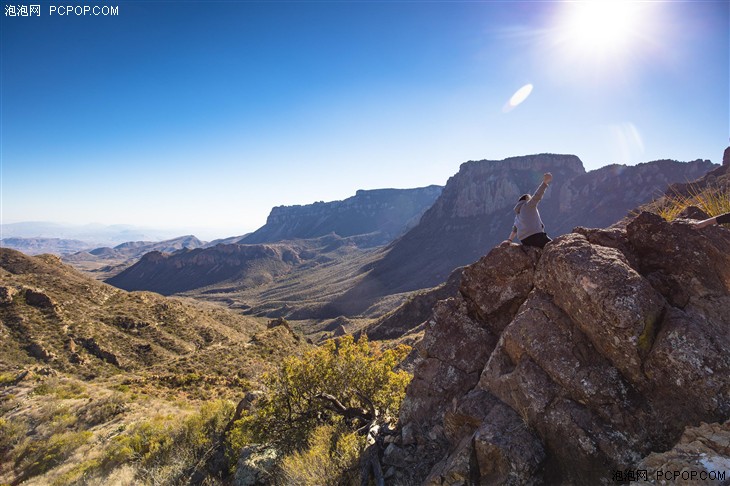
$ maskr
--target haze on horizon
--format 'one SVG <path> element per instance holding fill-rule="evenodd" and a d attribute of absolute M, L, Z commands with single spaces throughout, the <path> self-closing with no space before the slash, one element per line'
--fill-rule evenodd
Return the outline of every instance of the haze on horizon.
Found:
<path fill-rule="evenodd" d="M 239 235 L 261 226 L 272 206 L 345 199 L 360 189 L 441 185 L 467 160 L 490 159 L 545 152 L 576 154 L 590 170 L 613 163 L 633 164 L 660 159 L 719 161 L 730 132 L 730 5 L 727 1 L 653 2 L 599 0 L 579 2 L 255 2 L 119 2 L 119 16 L 49 16 L 45 1 L 39 18 L 2 17 L 0 180 L 2 224 L 24 221 L 123 224 L 161 228 L 209 228 L 208 238 Z"/>

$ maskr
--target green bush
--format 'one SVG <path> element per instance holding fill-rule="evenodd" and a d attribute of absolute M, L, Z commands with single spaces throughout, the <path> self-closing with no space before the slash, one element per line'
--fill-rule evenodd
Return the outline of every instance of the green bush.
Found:
<path fill-rule="evenodd" d="M 406 371 L 395 371 L 395 367 L 409 352 L 407 345 L 390 350 L 380 351 L 363 336 L 357 343 L 349 334 L 338 340 L 331 340 L 299 357 L 287 357 L 276 372 L 265 376 L 264 381 L 268 388 L 268 393 L 255 410 L 244 414 L 229 435 L 230 453 L 235 455 L 246 444 L 255 443 L 272 445 L 284 453 L 300 451 L 306 448 L 315 429 L 321 426 L 341 423 L 342 419 L 322 398 L 322 394 L 328 394 L 334 397 L 347 408 L 369 408 L 370 403 L 384 416 L 397 416 L 401 402 L 405 395 L 405 389 L 411 377 Z M 352 429 L 360 427 L 362 423 L 346 424 Z"/>

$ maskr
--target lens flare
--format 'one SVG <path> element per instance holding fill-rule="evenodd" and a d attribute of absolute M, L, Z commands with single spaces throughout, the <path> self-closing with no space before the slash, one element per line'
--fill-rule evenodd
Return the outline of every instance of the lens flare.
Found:
<path fill-rule="evenodd" d="M 506 113 L 510 111 L 522 103 L 528 98 L 531 93 L 533 89 L 533 84 L 528 83 L 516 91 L 505 105 L 503 108 L 503 112 Z"/>

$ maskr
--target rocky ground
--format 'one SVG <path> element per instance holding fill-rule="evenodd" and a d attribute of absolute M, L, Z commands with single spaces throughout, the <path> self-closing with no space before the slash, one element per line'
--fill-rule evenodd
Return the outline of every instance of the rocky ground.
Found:
<path fill-rule="evenodd" d="M 622 229 L 577 229 L 540 250 L 513 245 L 498 247 L 464 271 L 459 294 L 437 304 L 420 346 L 420 359 L 401 412 L 401 434 L 385 449 L 384 460 L 392 484 L 612 484 L 617 471 L 646 470 L 650 475 L 663 468 L 730 472 L 727 436 L 730 402 L 730 231 L 716 226 L 697 231 L 685 220 L 669 223 L 654 214 L 642 213 Z"/>

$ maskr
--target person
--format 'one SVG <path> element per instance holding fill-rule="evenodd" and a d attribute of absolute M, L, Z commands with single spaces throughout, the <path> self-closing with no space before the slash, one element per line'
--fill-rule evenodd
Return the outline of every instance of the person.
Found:
<path fill-rule="evenodd" d="M 552 179 L 552 173 L 545 173 L 542 182 L 532 197 L 530 194 L 525 194 L 520 197 L 517 204 L 514 208 L 516 214 L 512 231 L 507 239 L 503 244 L 511 243 L 516 235 L 523 245 L 543 248 L 548 242 L 552 241 L 547 235 L 544 230 L 544 225 L 542 221 L 537 207 Z"/>
<path fill-rule="evenodd" d="M 693 229 L 699 229 L 715 224 L 726 224 L 730 223 L 730 212 L 728 213 L 722 214 L 715 217 L 709 218 L 698 222 L 693 224 Z"/>

